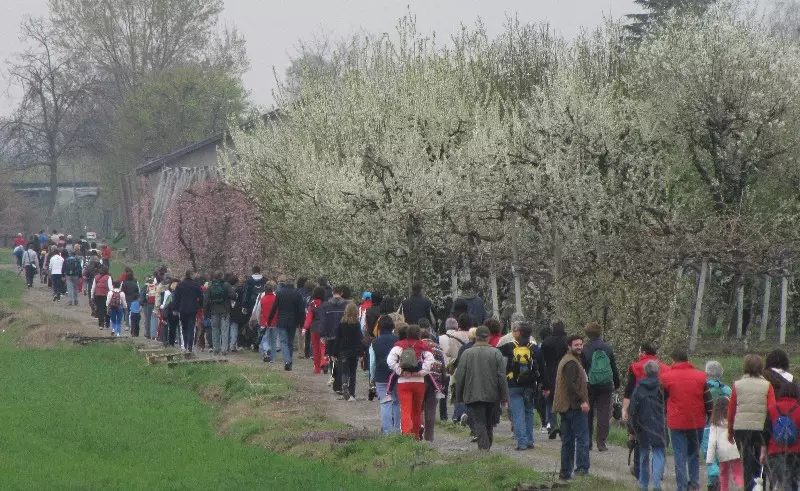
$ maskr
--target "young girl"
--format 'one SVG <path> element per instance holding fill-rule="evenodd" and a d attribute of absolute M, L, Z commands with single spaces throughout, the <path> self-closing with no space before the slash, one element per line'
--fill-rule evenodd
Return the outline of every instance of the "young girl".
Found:
<path fill-rule="evenodd" d="M 110 319 L 110 323 L 115 336 L 121 336 L 121 326 L 125 310 L 126 310 L 128 306 L 126 301 L 125 294 L 120 288 L 120 283 L 115 281 L 112 288 L 107 295 L 106 305 Z"/>
<path fill-rule="evenodd" d="M 735 444 L 730 442 L 728 438 L 727 421 L 727 414 L 729 402 L 729 398 L 725 396 L 719 396 L 714 404 L 710 422 L 710 431 L 706 461 L 710 465 L 715 462 L 715 458 L 719 460 L 720 476 L 720 490 L 725 491 L 729 490 L 729 482 L 732 477 L 738 488 L 742 488 L 744 484 L 742 465 L 739 452 Z"/>

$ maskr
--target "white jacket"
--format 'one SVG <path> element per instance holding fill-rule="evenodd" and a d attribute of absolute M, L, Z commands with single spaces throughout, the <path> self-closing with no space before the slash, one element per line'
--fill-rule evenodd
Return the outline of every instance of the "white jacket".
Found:
<path fill-rule="evenodd" d="M 728 439 L 727 423 L 720 426 L 711 425 L 710 430 L 706 460 L 708 464 L 713 464 L 716 457 L 720 463 L 727 462 L 740 459 L 740 455 L 735 443 L 731 444 Z"/>
<path fill-rule="evenodd" d="M 109 309 L 112 298 L 115 293 L 118 293 L 120 297 L 120 308 L 124 310 L 128 308 L 125 293 L 118 289 L 113 289 L 108 292 L 106 300 L 106 305 Z"/>

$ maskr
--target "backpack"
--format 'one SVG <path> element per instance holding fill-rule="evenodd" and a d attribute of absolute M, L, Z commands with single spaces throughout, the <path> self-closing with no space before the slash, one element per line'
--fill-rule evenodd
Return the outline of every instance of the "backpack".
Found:
<path fill-rule="evenodd" d="M 416 351 L 412 344 L 407 344 L 403 349 L 400 355 L 399 360 L 399 365 L 402 370 L 407 371 L 415 371 L 419 369 L 419 360 L 417 356 Z"/>
<path fill-rule="evenodd" d="M 588 375 L 588 381 L 589 385 L 608 385 L 613 384 L 613 373 L 610 360 L 607 354 L 603 349 L 598 348 L 593 351 L 591 362 L 591 366 Z"/>
<path fill-rule="evenodd" d="M 75 257 L 71 257 L 67 259 L 65 266 L 65 276 L 79 276 L 81 272 L 80 271 L 80 265 Z"/>
<path fill-rule="evenodd" d="M 775 407 L 779 416 L 772 425 L 772 438 L 778 445 L 789 446 L 795 444 L 798 438 L 798 430 L 794 422 L 791 418 L 791 414 L 799 407 L 796 403 L 785 415 L 777 404 Z"/>
<path fill-rule="evenodd" d="M 211 284 L 209 290 L 209 299 L 212 304 L 220 304 L 224 303 L 227 299 L 227 294 L 222 281 L 220 280 L 214 280 Z"/>
<path fill-rule="evenodd" d="M 709 386 L 709 391 L 712 398 L 712 402 L 714 402 L 721 396 L 727 396 L 724 390 L 727 386 L 723 384 L 715 385 L 713 386 Z"/>
<path fill-rule="evenodd" d="M 112 291 L 112 295 L 109 304 L 109 308 L 114 309 L 119 309 L 121 305 L 121 296 L 120 292 L 116 291 Z"/>
<path fill-rule="evenodd" d="M 147 302 L 151 304 L 155 304 L 156 296 L 157 284 L 151 282 L 147 284 Z"/>
<path fill-rule="evenodd" d="M 539 378 L 538 365 L 535 360 L 532 348 L 535 344 L 521 345 L 514 341 L 513 344 L 514 347 L 511 359 L 511 370 L 507 375 L 509 379 L 520 385 L 525 386 L 534 385 Z"/>
<path fill-rule="evenodd" d="M 260 280 L 253 280 L 251 283 L 249 278 L 248 281 L 245 285 L 246 296 L 245 301 L 245 307 L 252 311 L 260 295 L 265 292 L 267 279 L 262 277 Z"/>
<path fill-rule="evenodd" d="M 345 308 L 349 302 L 344 301 L 333 303 L 329 302 L 324 303 L 323 312 L 323 327 L 322 336 L 328 338 L 332 338 L 344 314 Z"/>

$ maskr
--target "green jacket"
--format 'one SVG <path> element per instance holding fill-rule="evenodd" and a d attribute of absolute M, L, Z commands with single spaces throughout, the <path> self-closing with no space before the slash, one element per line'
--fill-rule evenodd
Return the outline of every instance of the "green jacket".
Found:
<path fill-rule="evenodd" d="M 506 366 L 505 360 L 499 350 L 489 345 L 484 341 L 478 341 L 475 345 L 462 353 L 455 376 L 455 401 L 467 404 L 478 402 L 504 402 L 508 400 L 508 389 L 505 370 Z"/>

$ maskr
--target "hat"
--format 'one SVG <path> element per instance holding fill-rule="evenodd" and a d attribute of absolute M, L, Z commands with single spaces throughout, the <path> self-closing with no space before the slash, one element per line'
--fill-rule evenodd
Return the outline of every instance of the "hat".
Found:
<path fill-rule="evenodd" d="M 371 299 L 373 293 L 366 291 L 364 293 L 363 291 L 362 299 L 365 300 Z"/>
<path fill-rule="evenodd" d="M 484 341 L 487 340 L 490 334 L 488 327 L 482 325 L 477 327 L 476 332 L 476 339 Z"/>

